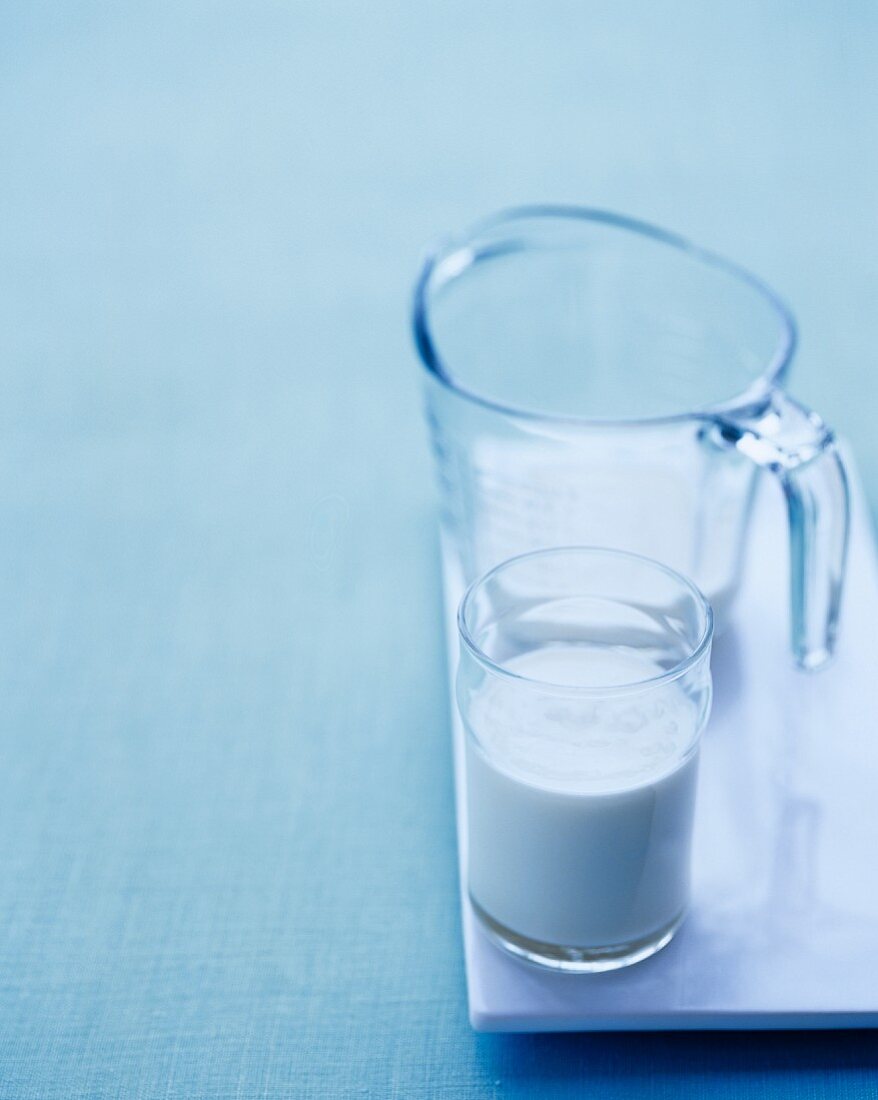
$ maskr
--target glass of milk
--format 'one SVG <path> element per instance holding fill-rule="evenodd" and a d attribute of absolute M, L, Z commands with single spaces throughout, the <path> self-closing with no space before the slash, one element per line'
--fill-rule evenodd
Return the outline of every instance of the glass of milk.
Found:
<path fill-rule="evenodd" d="M 465 735 L 468 888 L 474 910 L 489 935 L 505 949 L 532 962 L 571 972 L 603 971 L 631 964 L 652 955 L 669 942 L 685 915 L 689 898 L 690 856 L 700 737 L 710 712 L 712 610 L 698 589 L 680 574 L 650 559 L 619 551 L 591 548 L 560 548 L 533 552 L 505 561 L 472 584 L 461 603 L 458 620 L 461 644 L 457 694 Z"/>

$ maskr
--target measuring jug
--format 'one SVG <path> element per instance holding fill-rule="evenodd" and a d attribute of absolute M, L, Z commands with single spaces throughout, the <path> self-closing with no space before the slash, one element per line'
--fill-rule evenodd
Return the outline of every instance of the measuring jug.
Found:
<path fill-rule="evenodd" d="M 653 226 L 610 213 L 574 207 L 531 207 L 502 213 L 439 245 L 426 260 L 415 288 L 414 337 L 426 371 L 428 418 L 440 476 L 442 531 L 447 561 L 465 583 L 514 554 L 549 546 L 594 545 L 634 551 L 659 560 L 695 580 L 712 604 L 719 629 L 727 622 L 739 579 L 754 490 L 760 470 L 769 470 L 781 485 L 789 519 L 791 624 L 793 658 L 805 670 L 821 667 L 833 653 L 847 548 L 849 502 L 846 473 L 832 432 L 819 416 L 785 393 L 785 383 L 795 345 L 795 322 L 771 289 L 737 266 Z"/>

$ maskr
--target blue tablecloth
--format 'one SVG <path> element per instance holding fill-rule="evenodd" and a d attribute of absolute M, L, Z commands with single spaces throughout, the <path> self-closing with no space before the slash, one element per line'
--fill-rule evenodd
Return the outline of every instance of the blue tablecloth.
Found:
<path fill-rule="evenodd" d="M 84 2 L 9 0 L 0 11 L 0 648 L 0 1097 L 24 1100 L 67 1098 L 597 1096 L 876 1095 L 877 1041 L 868 1035 L 476 1037 L 467 1023 L 457 900 L 449 743 L 432 481 L 405 312 L 421 245 L 436 232 L 506 204 L 546 199 L 615 207 L 674 227 L 762 272 L 792 301 L 803 323 L 797 388 L 854 442 L 874 505 L 878 499 L 874 283 L 878 11 L 872 3 L 572 4 L 560 3 Z"/>

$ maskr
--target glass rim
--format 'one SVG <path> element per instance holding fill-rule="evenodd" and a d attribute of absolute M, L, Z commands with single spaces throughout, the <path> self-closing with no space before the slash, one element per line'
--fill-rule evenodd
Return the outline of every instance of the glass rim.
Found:
<path fill-rule="evenodd" d="M 712 419 L 725 413 L 765 399 L 785 375 L 795 351 L 798 337 L 794 316 L 781 297 L 765 282 L 742 266 L 675 233 L 645 221 L 604 209 L 568 204 L 534 204 L 506 208 L 478 221 L 461 234 L 446 236 L 428 250 L 415 283 L 412 313 L 413 338 L 421 361 L 426 370 L 451 391 L 481 406 L 505 415 L 537 422 L 603 427 L 672 424 L 694 419 Z M 773 309 L 779 324 L 778 335 L 774 350 L 765 367 L 742 392 L 731 398 L 680 412 L 651 416 L 619 417 L 591 417 L 572 414 L 550 413 L 513 405 L 488 396 L 461 383 L 446 367 L 438 351 L 429 323 L 431 283 L 444 264 L 452 267 L 441 285 L 445 285 L 461 276 L 481 258 L 473 247 L 479 235 L 489 229 L 540 218 L 592 222 L 648 239 L 686 254 L 693 260 L 722 271 L 750 288 Z"/>
<path fill-rule="evenodd" d="M 459 638 L 473 658 L 490 673 L 553 694 L 597 696 L 638 694 L 677 680 L 698 664 L 709 650 L 713 639 L 714 619 L 712 607 L 698 586 L 682 573 L 648 556 L 609 547 L 577 545 L 536 549 L 505 559 L 478 577 L 469 584 L 458 606 L 457 621 Z M 671 668 L 653 677 L 611 685 L 566 685 L 525 676 L 506 667 L 489 656 L 477 643 L 467 621 L 467 614 L 478 591 L 492 579 L 507 569 L 529 559 L 572 553 L 576 555 L 628 560 L 642 564 L 668 577 L 691 595 L 702 616 L 702 630 L 690 653 Z"/>

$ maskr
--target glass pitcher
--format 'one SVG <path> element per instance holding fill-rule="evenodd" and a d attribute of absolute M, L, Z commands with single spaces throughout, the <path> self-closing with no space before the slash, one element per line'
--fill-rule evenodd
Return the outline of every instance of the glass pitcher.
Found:
<path fill-rule="evenodd" d="M 833 653 L 847 547 L 849 502 L 846 473 L 832 432 L 820 418 L 784 392 L 795 343 L 794 319 L 771 290 L 740 268 L 665 231 L 615 214 L 580 208 L 534 206 L 500 214 L 437 247 L 424 263 L 415 291 L 414 334 L 427 378 L 427 411 L 440 475 L 442 530 L 446 559 L 465 583 L 511 555 L 547 546 L 596 545 L 635 551 L 664 562 L 695 580 L 712 603 L 719 630 L 727 622 L 741 572 L 742 554 L 757 476 L 767 469 L 779 480 L 786 501 L 790 530 L 792 648 L 796 662 L 806 670 L 821 667 Z"/>

